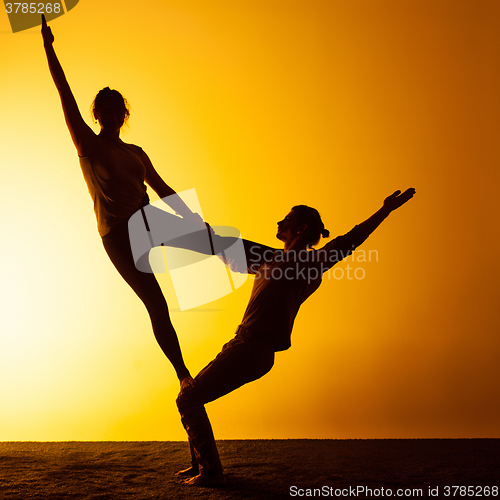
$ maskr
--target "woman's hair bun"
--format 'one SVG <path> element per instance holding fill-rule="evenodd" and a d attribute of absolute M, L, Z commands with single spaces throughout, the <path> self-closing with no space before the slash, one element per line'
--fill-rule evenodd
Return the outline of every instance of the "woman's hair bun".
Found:
<path fill-rule="evenodd" d="M 330 234 L 330 233 L 327 229 L 323 229 L 321 233 L 321 236 L 324 238 L 328 238 Z"/>

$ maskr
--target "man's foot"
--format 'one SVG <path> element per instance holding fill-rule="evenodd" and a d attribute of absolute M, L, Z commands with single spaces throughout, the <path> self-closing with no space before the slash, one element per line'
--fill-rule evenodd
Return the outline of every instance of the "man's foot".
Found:
<path fill-rule="evenodd" d="M 209 487 L 213 487 L 222 486 L 226 485 L 226 481 L 223 474 L 211 475 L 204 475 L 200 474 L 191 478 L 180 481 L 180 484 L 183 484 L 191 486 Z"/>
<path fill-rule="evenodd" d="M 199 468 L 197 467 L 190 466 L 190 467 L 184 470 L 179 471 L 174 475 L 181 476 L 188 476 L 190 477 L 199 475 Z"/>

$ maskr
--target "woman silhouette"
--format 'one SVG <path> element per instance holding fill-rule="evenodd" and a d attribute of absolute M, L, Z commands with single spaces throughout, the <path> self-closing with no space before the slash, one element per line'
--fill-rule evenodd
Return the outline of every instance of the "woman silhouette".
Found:
<path fill-rule="evenodd" d="M 133 259 L 128 234 L 128 220 L 131 215 L 149 203 L 145 182 L 162 198 L 169 196 L 169 205 L 179 214 L 188 219 L 201 219 L 182 202 L 173 189 L 166 184 L 154 168 L 149 158 L 140 147 L 124 143 L 120 138 L 120 131 L 130 115 L 128 103 L 119 92 L 106 87 L 97 94 L 92 106 L 92 114 L 102 130 L 96 135 L 83 119 L 53 47 L 54 37 L 42 14 L 42 35 L 50 71 L 60 96 L 67 126 L 78 153 L 83 174 L 93 201 L 99 233 L 106 251 L 117 270 L 146 306 L 156 339 L 165 354 L 172 364 L 180 381 L 181 389 L 189 388 L 194 381 L 184 363 L 176 333 L 170 320 L 168 307 L 154 274 L 137 271 Z"/>

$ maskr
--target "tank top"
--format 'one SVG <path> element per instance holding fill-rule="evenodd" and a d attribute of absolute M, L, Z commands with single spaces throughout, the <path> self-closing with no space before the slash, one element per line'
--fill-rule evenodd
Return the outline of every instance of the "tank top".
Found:
<path fill-rule="evenodd" d="M 109 233 L 114 226 L 126 219 L 149 202 L 144 182 L 145 176 L 145 166 L 142 160 L 142 149 L 137 146 L 125 143 L 119 139 L 109 138 L 97 135 L 95 146 L 90 156 L 79 157 L 80 164 L 84 178 L 93 201 L 98 230 L 101 237 Z"/>

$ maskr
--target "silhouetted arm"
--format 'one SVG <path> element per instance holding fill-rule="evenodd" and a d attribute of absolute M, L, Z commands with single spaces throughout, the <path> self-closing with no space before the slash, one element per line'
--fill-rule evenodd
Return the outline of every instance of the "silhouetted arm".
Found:
<path fill-rule="evenodd" d="M 316 252 L 314 262 L 319 262 L 322 266 L 323 271 L 325 271 L 341 260 L 348 256 L 372 234 L 388 215 L 412 198 L 415 193 L 415 188 L 410 188 L 401 194 L 399 190 L 394 193 L 385 199 L 382 207 L 369 218 L 355 227 L 345 235 L 337 237 L 319 250 L 313 250 Z"/>
<path fill-rule="evenodd" d="M 60 96 L 66 123 L 79 156 L 86 156 L 91 153 L 95 143 L 96 135 L 83 119 L 81 115 L 76 102 L 54 50 L 53 46 L 54 38 L 50 28 L 47 24 L 44 15 L 42 15 L 42 34 L 49 67 L 52 77 Z"/>
<path fill-rule="evenodd" d="M 192 212 L 191 210 L 177 194 L 175 190 L 168 185 L 157 172 L 147 154 L 143 150 L 142 155 L 142 160 L 146 168 L 145 181 L 158 195 L 161 198 L 169 197 L 166 203 L 178 214 L 187 219 L 196 226 L 199 225 L 205 227 L 201 216 Z"/>
<path fill-rule="evenodd" d="M 273 259 L 275 252 L 280 251 L 276 249 L 271 247 L 247 240 L 243 240 L 243 244 L 245 251 L 247 262 L 247 270 L 249 274 L 256 274 L 259 269 L 265 262 Z"/>
<path fill-rule="evenodd" d="M 236 252 L 232 252 L 228 255 L 224 250 L 238 243 L 239 238 L 233 237 L 224 237 L 218 236 L 210 227 L 212 241 L 214 249 L 214 253 L 228 266 L 231 271 L 243 274 L 256 274 L 261 266 L 267 261 L 272 260 L 277 249 L 248 240 L 242 239 L 244 253 Z"/>

